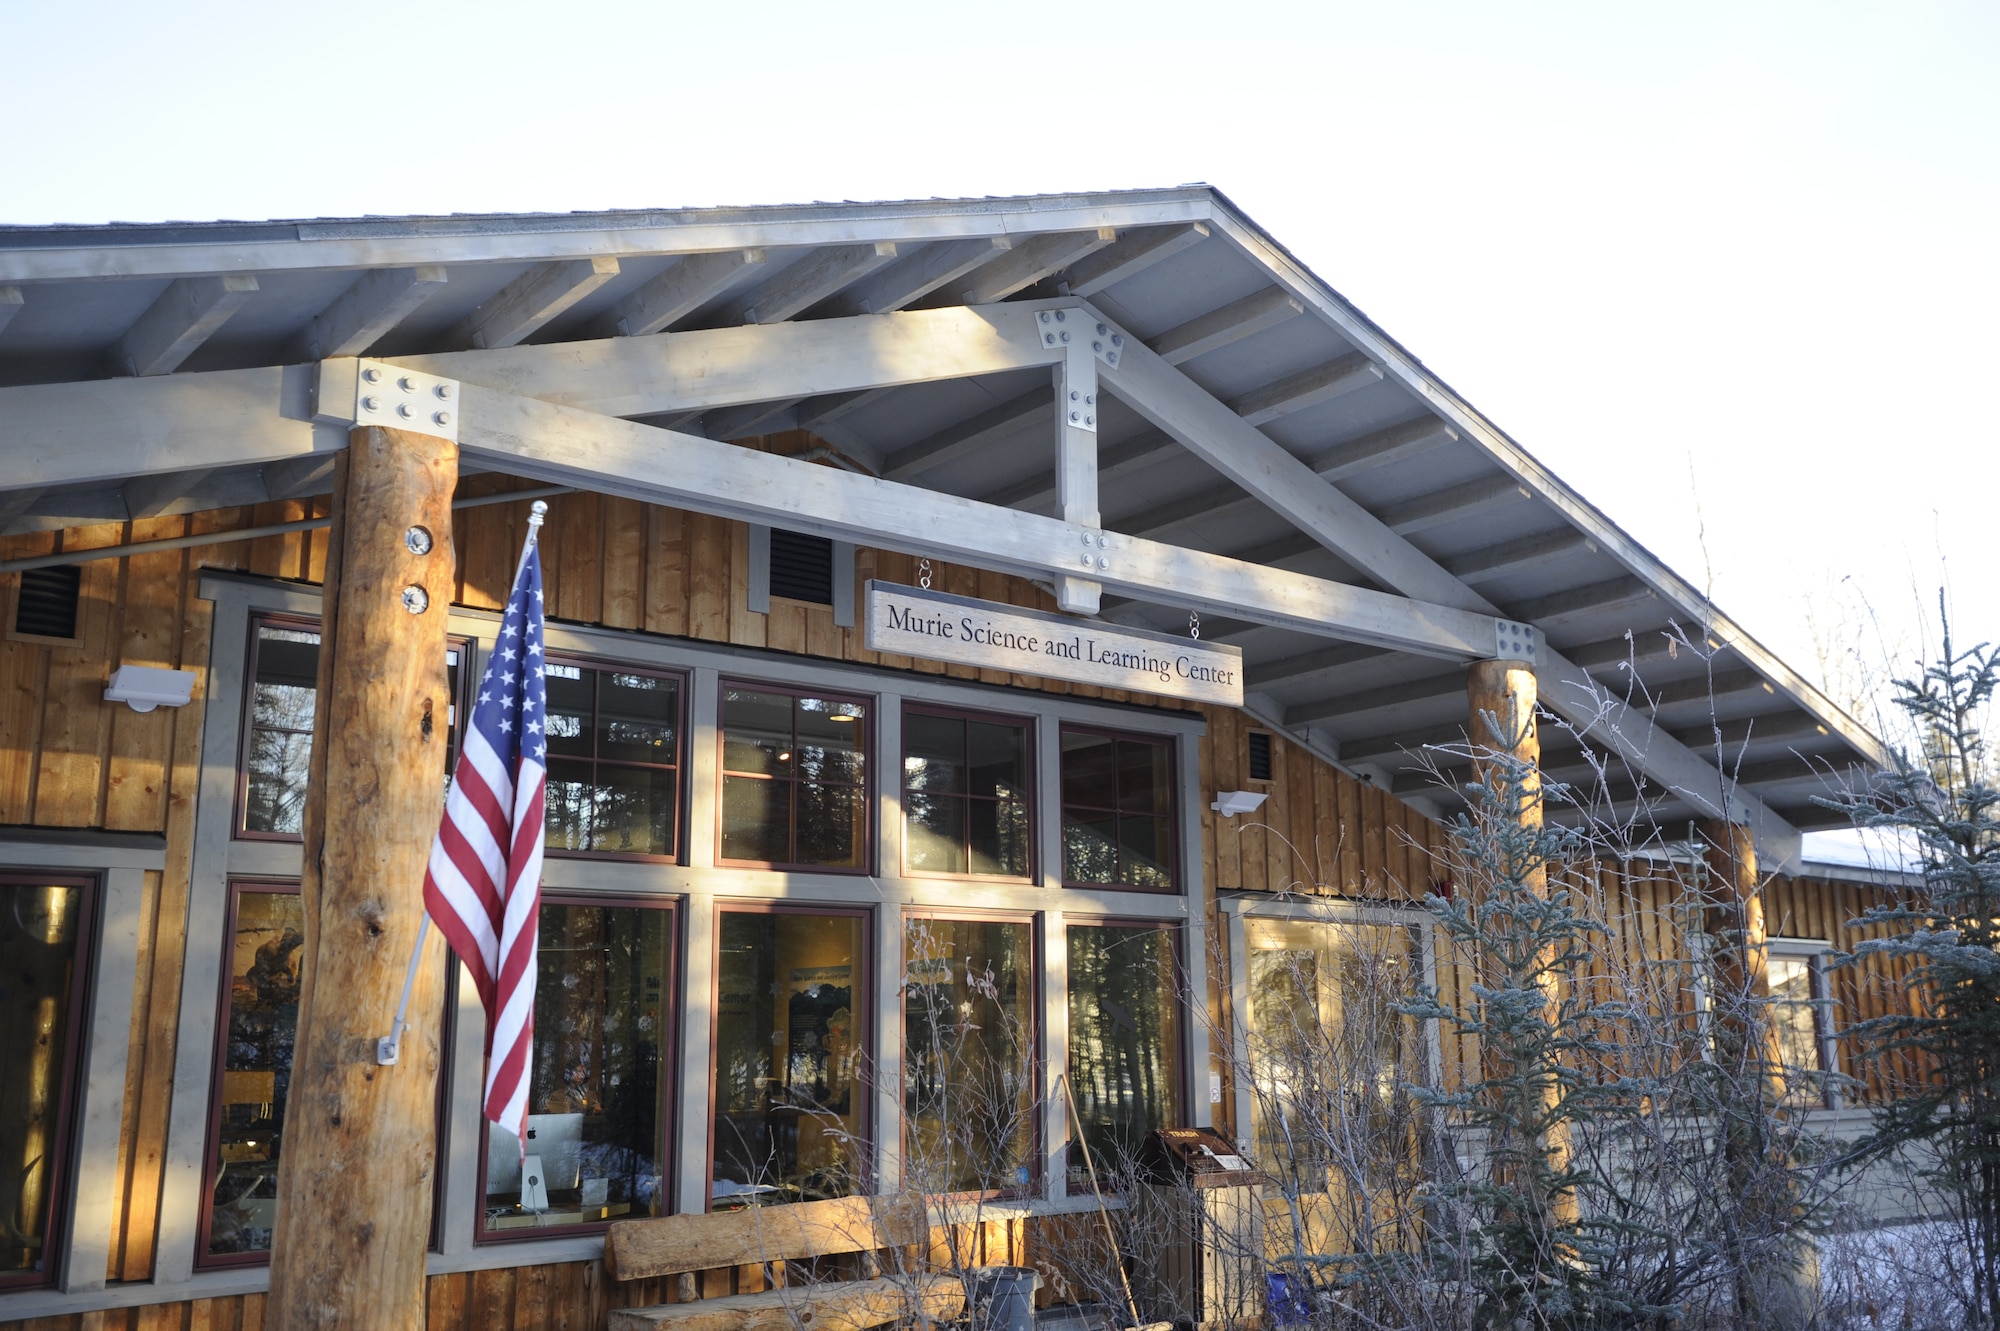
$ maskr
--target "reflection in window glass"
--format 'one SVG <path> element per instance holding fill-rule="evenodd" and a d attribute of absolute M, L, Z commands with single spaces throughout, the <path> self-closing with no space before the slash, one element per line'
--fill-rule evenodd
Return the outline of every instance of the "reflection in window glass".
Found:
<path fill-rule="evenodd" d="M 508 1129 L 487 1125 L 484 1226 L 488 1233 L 582 1224 L 663 1214 L 665 1206 L 665 1107 L 670 1093 L 663 1054 L 669 1034 L 674 915 L 666 907 L 571 904 L 545 899 L 540 908 L 533 1061 L 524 1167 L 522 1142 Z"/>
<path fill-rule="evenodd" d="M 18 877 L 0 881 L 0 1162 L 0 1286 L 43 1283 L 54 1276 L 54 1215 L 74 1071 L 69 1064 L 72 1026 L 80 1017 L 79 973 L 86 887 L 80 882 L 26 881 Z"/>
<path fill-rule="evenodd" d="M 268 622 L 258 624 L 253 647 L 252 682 L 244 761 L 243 831 L 291 839 L 302 835 L 320 652 L 320 635 L 316 629 Z M 444 779 L 447 784 L 456 759 L 456 706 L 459 694 L 460 645 L 453 643 L 447 649 L 448 706 Z"/>
<path fill-rule="evenodd" d="M 1029 877 L 1030 811 L 1026 725 L 909 710 L 904 714 L 905 867 L 914 872 L 1020 878 Z"/>
<path fill-rule="evenodd" d="M 1346 1142 L 1363 1143 L 1366 1181 L 1377 1182 L 1410 1163 L 1403 1087 L 1422 1080 L 1420 1046 L 1415 1019 L 1397 1011 L 1416 997 L 1421 981 L 1416 929 L 1407 926 L 1339 921 L 1251 917 L 1245 919 L 1250 1007 L 1249 1038 L 1255 1125 L 1261 1163 L 1309 1180 L 1330 1166 L 1327 1106 L 1342 1105 L 1343 1157 L 1351 1167 L 1356 1155 Z"/>
<path fill-rule="evenodd" d="M 1069 1046 L 1068 1067 L 1084 1138 L 1100 1171 L 1134 1159 L 1146 1131 L 1180 1125 L 1180 1042 L 1173 933 L 1157 925 L 1069 924 L 1067 928 Z M 1068 1165 L 1073 1190 L 1089 1187 L 1086 1164 L 1079 1146 L 1072 1140 Z"/>
<path fill-rule="evenodd" d="M 865 916 L 858 914 L 724 911 L 719 917 L 715 1033 L 712 1204 L 716 1210 L 855 1194 L 865 1098 L 861 1080 L 867 987 L 860 963 Z"/>
<path fill-rule="evenodd" d="M 919 918 L 907 922 L 904 985 L 905 1184 L 925 1193 L 1023 1191 L 1032 1185 L 1035 1096 L 1034 978 L 1032 928 L 1028 923 Z"/>
<path fill-rule="evenodd" d="M 548 778 L 545 806 L 548 848 L 671 857 L 678 851 L 681 682 L 675 677 L 551 661 L 546 665 Z"/>
<path fill-rule="evenodd" d="M 211 1185 L 205 1251 L 209 1257 L 269 1252 L 277 1204 L 277 1178 L 298 1014 L 301 951 L 304 946 L 302 905 L 295 888 L 272 886 L 239 886 L 228 955 L 230 974 L 214 1130 L 209 1149 Z"/>
<path fill-rule="evenodd" d="M 247 756 L 244 826 L 249 831 L 295 836 L 301 835 L 315 706 L 320 638 L 318 632 L 261 624 L 257 628 Z"/>
<path fill-rule="evenodd" d="M 1790 1092 L 1795 1098 L 1816 1102 L 1824 1098 L 1824 1084 L 1815 1076 L 1825 1071 L 1814 958 L 1773 953 L 1768 956 L 1768 974 L 1772 1019 L 1776 1030 L 1782 1064 L 1786 1072 L 1800 1074 Z"/>
<path fill-rule="evenodd" d="M 723 754 L 721 860 L 762 865 L 861 869 L 865 864 L 867 803 L 864 789 L 867 710 L 861 701 L 800 695 L 725 685 L 722 702 Z"/>
<path fill-rule="evenodd" d="M 1064 729 L 1062 737 L 1064 876 L 1065 883 L 1133 887 L 1152 890 L 1172 889 L 1174 882 L 1173 840 L 1175 825 L 1170 741 Z"/>

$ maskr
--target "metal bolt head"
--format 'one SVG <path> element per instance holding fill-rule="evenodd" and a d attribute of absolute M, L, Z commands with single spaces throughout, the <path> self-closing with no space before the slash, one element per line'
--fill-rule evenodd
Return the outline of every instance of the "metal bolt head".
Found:
<path fill-rule="evenodd" d="M 1042 311 L 1039 316 L 1039 321 L 1045 324 L 1051 321 L 1051 314 L 1047 311 Z"/>
<path fill-rule="evenodd" d="M 1098 323 L 1095 328 L 1096 334 L 1101 337 L 1107 335 L 1109 330 L 1106 325 L 1102 323 Z"/>
<path fill-rule="evenodd" d="M 1087 394 L 1084 399 L 1087 406 L 1094 404 L 1095 396 L 1094 394 Z"/>
<path fill-rule="evenodd" d="M 1079 399 L 1080 395 L 1077 390 L 1072 389 L 1069 394 L 1070 400 L 1075 401 Z"/>
<path fill-rule="evenodd" d="M 453 395 L 453 385 L 447 382 L 437 384 L 433 391 L 440 400 L 450 400 Z"/>
<path fill-rule="evenodd" d="M 1087 568 L 1092 565 L 1092 556 L 1087 553 L 1081 556 L 1081 562 L 1082 566 Z"/>
<path fill-rule="evenodd" d="M 1054 333 L 1045 333 L 1045 345 L 1054 345 L 1056 340 Z"/>
<path fill-rule="evenodd" d="M 449 427 L 452 417 L 449 411 L 440 410 L 433 413 L 432 419 L 435 424 L 441 427 Z"/>
<path fill-rule="evenodd" d="M 1059 310 L 1055 312 L 1055 318 L 1058 322 L 1062 322 L 1066 320 L 1066 312 Z"/>
<path fill-rule="evenodd" d="M 1069 414 L 1069 420 L 1073 423 L 1080 421 L 1080 412 L 1072 410 Z"/>
<path fill-rule="evenodd" d="M 1060 334 L 1060 342 L 1067 343 L 1070 339 L 1069 332 L 1065 331 Z"/>
<path fill-rule="evenodd" d="M 412 614 L 422 614 L 428 609 L 429 599 L 427 591 L 421 585 L 411 584 L 402 590 L 401 601 L 405 609 Z"/>
<path fill-rule="evenodd" d="M 1100 557 L 1096 563 L 1100 570 L 1108 569 L 1108 558 Z"/>
<path fill-rule="evenodd" d="M 1122 335 L 1116 334 L 1112 334 L 1111 341 L 1114 348 L 1122 348 L 1124 341 Z"/>
<path fill-rule="evenodd" d="M 397 408 L 397 412 L 400 417 L 407 419 L 413 418 L 415 413 L 411 406 L 407 403 L 400 403 Z"/>
<path fill-rule="evenodd" d="M 412 375 L 403 375 L 398 382 L 398 386 L 405 392 L 416 392 L 419 387 L 419 381 Z"/>
<path fill-rule="evenodd" d="M 380 399 L 372 395 L 366 395 L 361 400 L 361 405 L 364 410 L 372 412 L 380 409 Z"/>
<path fill-rule="evenodd" d="M 364 368 L 361 373 L 364 381 L 372 384 L 380 382 L 383 376 L 382 370 L 378 367 L 370 365 Z"/>
<path fill-rule="evenodd" d="M 413 525 L 406 530 L 404 541 L 406 548 L 414 555 L 422 556 L 431 552 L 434 543 L 432 535 L 429 530 L 419 525 Z"/>
<path fill-rule="evenodd" d="M 1092 345 L 1093 351 L 1101 353 L 1104 349 L 1101 341 L 1093 340 Z"/>
<path fill-rule="evenodd" d="M 1094 416 L 1086 415 L 1083 423 L 1088 426 L 1094 426 Z"/>
<path fill-rule="evenodd" d="M 1097 543 L 1099 547 L 1105 547 L 1108 543 L 1108 538 L 1105 536 L 1100 534 L 1097 538 Z"/>

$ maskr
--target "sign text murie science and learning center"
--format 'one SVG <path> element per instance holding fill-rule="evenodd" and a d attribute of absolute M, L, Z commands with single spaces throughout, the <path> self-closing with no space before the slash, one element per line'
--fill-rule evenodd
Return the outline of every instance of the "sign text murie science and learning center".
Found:
<path fill-rule="evenodd" d="M 897 584 L 872 581 L 866 585 L 866 646 L 872 650 L 1234 706 L 1243 703 L 1243 666 L 1239 648 L 1071 618 Z"/>

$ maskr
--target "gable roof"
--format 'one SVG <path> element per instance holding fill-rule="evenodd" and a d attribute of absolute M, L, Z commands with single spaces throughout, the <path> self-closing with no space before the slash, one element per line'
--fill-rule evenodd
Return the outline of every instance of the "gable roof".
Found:
<path fill-rule="evenodd" d="M 1534 624 L 1573 673 L 1544 679 L 1544 694 L 1590 681 L 1652 715 L 1661 732 L 1797 829 L 1845 821 L 1814 803 L 1846 769 L 1884 763 L 1881 744 L 1486 418 L 1215 190 L 1186 188 L 1011 198 L 588 213 L 0 228 L 0 386 L 294 363 L 335 354 L 407 359 L 479 345 L 541 344 L 1054 296 L 1081 296 L 1373 515 L 1438 578 L 1442 601 Z M 960 496 L 1046 513 L 1055 503 L 1048 373 L 1030 370 L 649 418 L 714 440 L 807 429 L 874 474 Z M 1352 770 L 1410 797 L 1433 792 L 1409 753 L 1458 734 L 1467 704 L 1459 664 L 1335 642 L 1280 627 L 1209 619 L 1202 633 L 1243 647 L 1251 711 Z M 1115 398 L 1107 398 L 1099 438 L 1103 522 L 1109 528 L 1343 582 L 1396 590 L 1300 531 Z M 103 485 L 27 496 L 0 491 L 1 532 L 126 517 L 129 494 Z M 153 513 L 267 498 L 273 480 L 253 468 L 193 475 L 147 492 Z M 1184 611 L 1106 599 L 1106 619 L 1185 633 Z M 1575 741 L 1545 730 L 1545 764 L 1553 779 L 1584 779 Z M 1679 817 L 1694 807 L 1668 796 L 1663 815 Z"/>

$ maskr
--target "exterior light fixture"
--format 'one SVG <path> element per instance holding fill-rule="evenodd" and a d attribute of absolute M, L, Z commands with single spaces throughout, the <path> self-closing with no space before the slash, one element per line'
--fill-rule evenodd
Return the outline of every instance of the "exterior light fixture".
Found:
<path fill-rule="evenodd" d="M 1267 793 L 1243 791 L 1217 792 L 1217 798 L 1209 807 L 1226 817 L 1255 812 L 1266 801 Z"/>
<path fill-rule="evenodd" d="M 189 703 L 196 677 L 193 671 L 129 665 L 120 665 L 111 676 L 103 698 L 110 702 L 124 702 L 138 713 L 150 712 L 158 706 L 180 707 Z"/>

